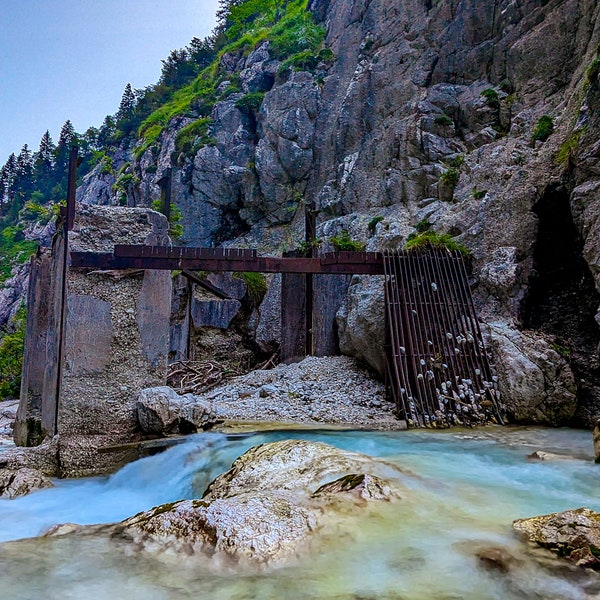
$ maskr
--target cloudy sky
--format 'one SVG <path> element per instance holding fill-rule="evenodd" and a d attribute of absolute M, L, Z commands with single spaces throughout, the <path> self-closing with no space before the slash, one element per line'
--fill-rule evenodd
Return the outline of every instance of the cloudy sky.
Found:
<path fill-rule="evenodd" d="M 100 126 L 105 115 L 116 112 L 125 85 L 129 82 L 137 89 L 156 82 L 160 74 L 161 61 L 171 50 L 185 46 L 194 36 L 202 38 L 209 34 L 215 25 L 214 16 L 219 0 L 73 0 L 2 0 L 2 13 L 0 22 L 0 166 L 12 151 L 17 153 L 25 142 L 35 151 L 43 133 L 48 129 L 56 143 L 60 127 L 69 118 L 77 131 L 83 132 L 90 126 Z"/>

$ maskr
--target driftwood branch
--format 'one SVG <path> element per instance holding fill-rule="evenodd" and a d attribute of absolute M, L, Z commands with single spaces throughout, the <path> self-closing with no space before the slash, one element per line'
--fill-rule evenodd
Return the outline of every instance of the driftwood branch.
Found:
<path fill-rule="evenodd" d="M 214 361 L 177 361 L 168 366 L 167 383 L 180 394 L 184 394 L 188 393 L 197 394 L 209 391 L 226 380 L 238 374 L 237 373 Z"/>

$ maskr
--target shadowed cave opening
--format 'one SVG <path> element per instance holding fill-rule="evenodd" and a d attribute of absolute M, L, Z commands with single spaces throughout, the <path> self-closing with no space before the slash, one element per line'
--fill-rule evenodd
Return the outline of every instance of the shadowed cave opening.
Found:
<path fill-rule="evenodd" d="M 538 231 L 533 253 L 534 271 L 529 283 L 529 291 L 523 305 L 522 317 L 525 328 L 540 330 L 554 338 L 556 350 L 568 358 L 577 381 L 579 406 L 575 419 L 579 424 L 586 425 L 586 416 L 593 404 L 600 404 L 600 367 L 598 363 L 597 348 L 600 341 L 600 329 L 594 318 L 600 303 L 600 296 L 595 288 L 593 277 L 582 255 L 583 241 L 573 221 L 569 199 L 569 191 L 565 186 L 549 187 L 532 209 L 538 218 Z"/>

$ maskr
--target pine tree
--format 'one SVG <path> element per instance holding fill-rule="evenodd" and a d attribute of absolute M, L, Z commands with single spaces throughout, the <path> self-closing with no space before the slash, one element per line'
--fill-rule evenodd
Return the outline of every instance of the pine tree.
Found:
<path fill-rule="evenodd" d="M 162 69 L 159 81 L 159 85 L 175 88 L 180 87 L 190 81 L 196 76 L 197 70 L 194 62 L 190 60 L 190 55 L 187 48 L 176 50 L 172 50 L 166 59 L 162 60 Z"/>
<path fill-rule="evenodd" d="M 188 46 L 189 59 L 195 64 L 197 72 L 201 71 L 212 63 L 216 56 L 216 53 L 214 47 L 214 39 L 209 37 L 205 38 L 202 40 L 194 36 Z"/>
<path fill-rule="evenodd" d="M 99 130 L 97 141 L 98 146 L 102 148 L 106 148 L 113 142 L 113 138 L 116 130 L 115 125 L 115 120 L 113 116 L 107 115 L 104 120 Z"/>
<path fill-rule="evenodd" d="M 216 12 L 217 24 L 217 28 L 224 28 L 227 24 L 228 19 L 230 15 L 231 10 L 233 7 L 241 5 L 245 0 L 219 0 L 219 7 Z"/>
<path fill-rule="evenodd" d="M 119 108 L 116 114 L 116 119 L 117 123 L 124 120 L 129 119 L 132 115 L 136 105 L 137 101 L 135 92 L 134 92 L 130 83 L 128 83 L 125 88 L 120 103 Z"/>
<path fill-rule="evenodd" d="M 70 147 L 75 140 L 77 135 L 75 130 L 70 120 L 67 120 L 63 125 L 59 134 L 58 149 L 60 150 L 61 147 Z"/>
<path fill-rule="evenodd" d="M 65 176 L 68 166 L 69 155 L 72 145 L 77 144 L 77 134 L 70 120 L 67 120 L 63 125 L 60 132 L 58 144 L 56 150 L 56 155 L 55 170 L 58 178 L 62 180 Z"/>
<path fill-rule="evenodd" d="M 34 156 L 34 174 L 36 185 L 42 194 L 48 198 L 51 190 L 54 186 L 54 172 L 56 147 L 48 131 L 41 138 L 39 149 Z"/>
<path fill-rule="evenodd" d="M 17 175 L 17 160 L 15 154 L 12 152 L 2 169 L 3 189 L 2 202 L 0 206 L 0 214 L 4 215 L 14 200 L 15 190 L 15 182 Z"/>
<path fill-rule="evenodd" d="M 26 143 L 22 148 L 16 160 L 15 196 L 15 201 L 20 209 L 35 189 L 34 178 L 34 162 L 32 152 Z"/>

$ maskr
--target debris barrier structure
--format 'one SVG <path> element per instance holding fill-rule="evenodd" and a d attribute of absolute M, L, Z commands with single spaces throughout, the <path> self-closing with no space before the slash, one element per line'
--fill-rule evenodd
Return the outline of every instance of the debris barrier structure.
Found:
<path fill-rule="evenodd" d="M 181 269 L 190 281 L 216 294 L 223 302 L 237 302 L 211 284 L 199 280 L 194 271 L 282 273 L 281 359 L 291 361 L 312 353 L 317 356 L 338 353 L 334 324 L 335 314 L 346 293 L 351 277 L 356 274 L 385 275 L 386 343 L 386 381 L 389 394 L 408 426 L 435 427 L 503 422 L 496 379 L 491 371 L 469 288 L 465 264 L 460 254 L 438 249 L 425 252 L 342 252 L 319 254 L 313 249 L 306 255 L 266 257 L 248 249 L 171 247 L 166 217 L 148 209 L 93 206 L 81 206 L 76 215 L 74 186 L 77 155 L 71 152 L 68 205 L 61 213 L 51 250 L 40 251 L 33 259 L 29 288 L 27 330 L 20 403 L 13 436 L 18 445 L 32 446 L 55 435 L 61 475 L 83 475 L 114 466 L 115 456 L 99 464 L 97 450 L 131 441 L 138 433 L 134 408 L 138 389 L 166 384 L 170 331 L 172 270 Z M 163 199 L 164 211 L 170 199 L 167 180 Z M 311 221 L 307 244 L 312 247 L 314 225 Z"/>
<path fill-rule="evenodd" d="M 465 261 L 459 252 L 433 248 L 422 251 L 400 252 L 384 251 L 383 262 L 385 272 L 386 316 L 386 383 L 389 394 L 396 403 L 400 419 L 404 417 L 409 427 L 446 427 L 454 425 L 471 425 L 503 422 L 497 379 L 492 373 L 470 291 Z"/>

